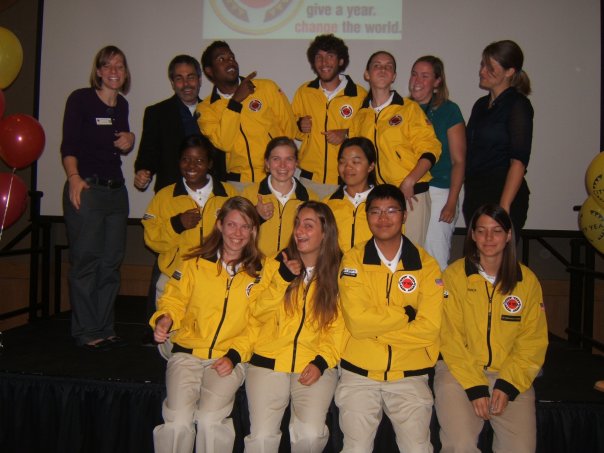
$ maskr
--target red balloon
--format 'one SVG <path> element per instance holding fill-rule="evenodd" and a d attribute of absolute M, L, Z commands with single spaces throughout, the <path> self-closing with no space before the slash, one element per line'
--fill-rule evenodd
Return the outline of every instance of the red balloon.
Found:
<path fill-rule="evenodd" d="M 27 208 L 28 196 L 26 185 L 20 177 L 12 173 L 0 173 L 0 229 L 7 228 L 16 222 L 23 214 Z"/>
<path fill-rule="evenodd" d="M 0 156 L 10 168 L 15 168 L 19 169 L 24 168 L 30 165 L 40 157 L 44 148 L 45 142 L 45 134 L 43 129 L 39 122 L 30 115 L 22 114 L 14 114 L 0 120 Z"/>
<path fill-rule="evenodd" d="M 0 120 L 4 114 L 5 110 L 5 98 L 4 94 L 2 90 L 0 90 Z"/>

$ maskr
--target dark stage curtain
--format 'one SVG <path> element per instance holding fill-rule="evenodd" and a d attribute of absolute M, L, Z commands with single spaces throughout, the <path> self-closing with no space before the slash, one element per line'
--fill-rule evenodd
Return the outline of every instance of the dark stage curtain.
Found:
<path fill-rule="evenodd" d="M 14 452 L 81 453 L 153 452 L 152 433 L 154 426 L 161 423 L 161 404 L 164 396 L 164 387 L 156 384 L 142 384 L 100 381 L 85 381 L 73 379 L 0 373 L 0 451 L 10 453 Z"/>
<path fill-rule="evenodd" d="M 162 423 L 161 406 L 165 393 L 164 385 L 110 381 L 101 381 L 26 375 L 0 372 L 0 453 L 54 453 L 153 453 L 152 433 L 155 426 Z M 604 405 L 594 403 L 537 402 L 538 453 L 598 453 L 604 451 Z M 237 435 L 234 451 L 243 452 L 243 436 L 249 432 L 249 420 L 243 387 L 237 394 L 232 416 Z M 385 416 L 376 438 L 374 451 L 381 453 L 397 452 L 393 429 Z M 337 423 L 337 409 L 332 402 L 327 421 L 331 434 L 325 453 L 340 451 L 342 444 L 342 436 Z M 485 453 L 491 451 L 492 432 L 487 427 L 481 435 L 480 445 Z M 282 426 L 283 437 L 280 452 L 290 451 L 286 425 L 290 415 L 286 412 Z M 438 422 L 432 421 L 432 439 L 438 452 Z"/>

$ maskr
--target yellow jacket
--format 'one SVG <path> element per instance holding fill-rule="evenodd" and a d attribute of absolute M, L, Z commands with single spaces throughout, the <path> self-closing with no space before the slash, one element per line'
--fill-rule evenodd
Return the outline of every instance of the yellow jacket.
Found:
<path fill-rule="evenodd" d="M 217 256 L 210 261 L 202 258 L 187 260 L 182 263 L 182 272 L 177 270 L 166 285 L 165 291 L 158 301 L 158 308 L 149 321 L 154 329 L 157 318 L 166 313 L 173 319 L 172 331 L 176 331 L 171 338 L 172 342 L 184 348 L 192 349 L 192 354 L 203 359 L 219 358 L 226 355 L 236 364 L 249 359 L 251 353 L 252 331 L 249 327 L 250 308 L 255 299 L 256 285 L 260 280 L 260 276 L 251 276 L 241 270 L 231 277 L 223 267 Z"/>
<path fill-rule="evenodd" d="M 315 364 L 321 371 L 336 366 L 339 359 L 344 329 L 344 322 L 338 306 L 337 319 L 326 329 L 320 330 L 310 316 L 314 302 L 315 286 L 314 279 L 306 288 L 300 287 L 297 293 L 295 313 L 291 314 L 286 311 L 284 300 L 285 291 L 295 277 L 282 262 L 280 254 L 276 259 L 267 260 L 263 276 L 263 292 L 258 297 L 251 314 L 259 327 L 250 363 L 255 365 L 273 369 L 280 372 L 299 373 L 310 363 Z"/>
<path fill-rule="evenodd" d="M 259 183 L 252 184 L 244 189 L 242 196 L 246 198 L 255 205 L 258 203 L 258 195 L 261 195 L 263 203 L 272 202 L 274 207 L 274 214 L 270 219 L 266 220 L 261 219 L 258 244 L 259 248 L 265 256 L 270 257 L 275 256 L 279 251 L 287 246 L 292 232 L 297 208 L 302 203 L 309 200 L 317 200 L 318 198 L 316 194 L 310 190 L 305 188 L 300 181 L 296 179 L 296 187 L 293 194 L 283 206 L 271 191 L 268 184 L 268 176 Z"/>
<path fill-rule="evenodd" d="M 511 400 L 529 388 L 543 364 L 548 343 L 548 334 L 541 287 L 537 278 L 526 266 L 520 265 L 521 279 L 510 294 L 502 294 L 489 282 L 479 274 L 475 266 L 469 261 L 459 259 L 450 265 L 443 274 L 446 292 L 444 303 L 443 325 L 441 332 L 441 352 L 450 371 L 466 391 L 470 400 L 489 395 L 488 382 L 483 370 L 499 372 L 495 387 L 509 395 Z"/>
<path fill-rule="evenodd" d="M 408 376 L 428 374 L 436 362 L 439 352 L 439 333 L 441 321 L 443 290 L 438 263 L 421 248 L 414 245 L 404 236 L 401 257 L 394 274 L 381 262 L 373 239 L 357 245 L 344 255 L 340 269 L 339 289 L 344 319 L 350 335 L 341 357 L 341 367 L 378 381 L 392 381 Z"/>
<path fill-rule="evenodd" d="M 349 76 L 345 76 L 348 84 L 335 97 L 328 101 L 322 89 L 318 78 L 300 86 L 294 95 L 292 107 L 296 121 L 305 116 L 312 116 L 312 128 L 310 133 L 302 133 L 298 128 L 296 138 L 302 141 L 300 148 L 300 159 L 299 166 L 302 171 L 302 176 L 319 183 L 334 185 L 338 183 L 338 161 L 337 157 L 339 145 L 328 144 L 326 136 L 322 133 L 328 130 L 347 129 L 351 128 L 354 116 L 358 112 L 367 93 L 360 85 L 356 85 Z"/>
<path fill-rule="evenodd" d="M 361 109 L 355 117 L 350 135 L 366 137 L 372 141 L 376 148 L 376 176 L 378 184 L 389 183 L 398 187 L 404 179 L 416 165 L 421 157 L 428 160 L 434 165 L 440 157 L 441 151 L 441 145 L 436 136 L 433 128 L 419 104 L 408 98 L 403 99 L 398 93 L 394 92 L 392 103 L 376 114 L 369 102 L 370 98 L 366 98 Z M 432 179 L 428 171 L 416 184 L 416 193 L 428 191 L 428 182 Z"/>
<path fill-rule="evenodd" d="M 274 137 L 283 136 L 294 138 L 296 131 L 296 127 L 290 104 L 286 96 L 273 81 L 261 79 L 254 79 L 255 91 L 241 103 L 221 97 L 216 89 L 198 105 L 197 109 L 200 115 L 198 121 L 201 132 L 209 138 L 215 146 L 226 153 L 227 179 L 244 182 L 260 181 L 265 175 L 264 168 L 264 155 L 267 143 Z"/>
<path fill-rule="evenodd" d="M 189 195 L 181 178 L 175 183 L 160 190 L 152 199 L 141 221 L 144 228 L 144 236 L 145 244 L 151 249 L 159 254 L 158 265 L 161 272 L 169 276 L 180 266 L 180 257 L 194 247 L 201 245 L 203 238 L 211 232 L 214 226 L 218 211 L 228 198 L 236 194 L 235 188 L 228 184 L 213 180 L 213 191 L 203 208 L 200 209 L 202 219 L 197 226 L 191 229 L 185 230 L 180 220 L 179 215 L 187 210 L 200 207 Z"/>
<path fill-rule="evenodd" d="M 365 202 L 360 203 L 356 208 L 346 195 L 344 191 L 344 187 L 340 186 L 332 195 L 322 201 L 329 206 L 333 213 L 337 223 L 338 229 L 338 242 L 341 250 L 345 253 L 357 244 L 364 242 L 370 239 L 372 235 L 367 222 L 365 207 Z"/>

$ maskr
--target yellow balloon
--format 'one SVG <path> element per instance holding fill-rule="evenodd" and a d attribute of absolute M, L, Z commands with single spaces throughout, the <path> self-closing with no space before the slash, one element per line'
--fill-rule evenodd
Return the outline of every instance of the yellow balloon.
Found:
<path fill-rule="evenodd" d="M 588 194 L 592 197 L 604 208 L 604 152 L 600 152 L 592 161 L 588 167 L 585 177 L 585 183 Z"/>
<path fill-rule="evenodd" d="M 587 239 L 600 253 L 604 253 L 604 208 L 598 204 L 596 200 L 592 197 L 588 197 L 582 205 L 579 215 L 579 224 L 583 233 Z"/>
<path fill-rule="evenodd" d="M 23 60 L 23 52 L 21 44 L 18 38 L 9 30 L 3 27 L 0 27 L 0 89 L 4 89 L 10 85 L 16 78 L 21 68 Z"/>

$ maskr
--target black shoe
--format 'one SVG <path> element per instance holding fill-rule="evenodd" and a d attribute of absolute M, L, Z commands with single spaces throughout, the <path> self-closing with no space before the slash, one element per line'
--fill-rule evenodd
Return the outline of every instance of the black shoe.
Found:
<path fill-rule="evenodd" d="M 94 352 L 103 352 L 112 349 L 112 343 L 109 339 L 104 339 L 100 341 L 95 343 L 89 343 L 80 345 L 80 347 L 87 351 Z"/>
<path fill-rule="evenodd" d="M 122 338 L 118 336 L 112 336 L 114 337 L 110 337 L 103 341 L 106 341 L 110 343 L 110 345 L 109 349 L 116 349 L 121 348 L 127 346 L 128 343 Z"/>

